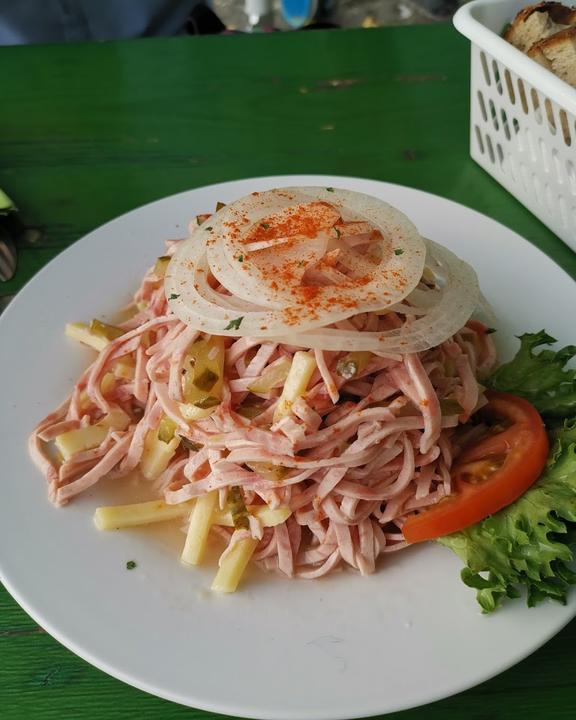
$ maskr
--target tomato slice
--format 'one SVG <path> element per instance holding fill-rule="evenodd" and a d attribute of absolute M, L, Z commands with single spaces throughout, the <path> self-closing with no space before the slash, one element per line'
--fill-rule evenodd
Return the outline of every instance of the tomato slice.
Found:
<path fill-rule="evenodd" d="M 487 395 L 488 403 L 485 408 L 491 418 L 504 428 L 498 433 L 489 435 L 470 447 L 465 447 L 451 470 L 453 493 L 435 505 L 408 518 L 402 529 L 407 542 L 414 543 L 430 540 L 455 532 L 480 521 L 510 504 L 523 494 L 539 477 L 548 457 L 549 443 L 542 419 L 534 407 L 524 399 L 505 393 L 489 391 Z"/>

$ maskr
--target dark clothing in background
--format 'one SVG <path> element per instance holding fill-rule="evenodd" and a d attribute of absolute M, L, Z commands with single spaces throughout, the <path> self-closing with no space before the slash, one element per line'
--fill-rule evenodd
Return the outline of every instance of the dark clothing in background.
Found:
<path fill-rule="evenodd" d="M 176 35 L 184 32 L 187 19 L 195 5 L 199 4 L 200 0 L 0 0 L 0 45 L 14 45 L 28 43 L 37 43 L 117 39 L 161 35 Z"/>

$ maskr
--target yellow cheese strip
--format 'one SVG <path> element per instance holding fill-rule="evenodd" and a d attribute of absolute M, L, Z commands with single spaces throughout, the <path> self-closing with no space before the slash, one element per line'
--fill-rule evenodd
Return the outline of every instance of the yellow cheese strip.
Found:
<path fill-rule="evenodd" d="M 86 323 L 68 323 L 65 327 L 65 334 L 69 337 L 85 345 L 89 346 L 98 351 L 102 350 L 111 342 L 105 337 L 92 332 Z"/>
<path fill-rule="evenodd" d="M 182 503 L 170 505 L 161 500 L 155 500 L 147 502 L 115 506 L 105 506 L 97 508 L 94 514 L 94 520 L 96 527 L 100 530 L 109 530 L 148 524 L 164 521 L 186 516 L 190 513 L 194 505 L 194 501 L 189 501 Z"/>
<path fill-rule="evenodd" d="M 232 549 L 221 562 L 219 569 L 213 581 L 211 588 L 213 591 L 221 593 L 230 593 L 235 592 L 242 576 L 257 546 L 259 541 L 252 538 L 246 538 L 237 542 Z"/>
<path fill-rule="evenodd" d="M 294 355 L 290 369 L 284 385 L 284 387 L 275 410 L 273 418 L 275 422 L 290 414 L 293 403 L 306 392 L 307 387 L 311 377 L 317 366 L 313 355 L 307 352 L 301 351 L 297 351 Z"/>
<path fill-rule="evenodd" d="M 67 460 L 75 454 L 79 452 L 91 449 L 100 445 L 107 436 L 109 429 L 113 429 L 121 431 L 126 429 L 130 423 L 130 417 L 120 408 L 115 408 L 95 425 L 85 427 L 72 430 L 57 436 L 55 440 L 56 447 L 61 454 L 64 460 Z"/>
<path fill-rule="evenodd" d="M 215 506 L 218 499 L 218 491 L 212 491 L 198 498 L 192 511 L 186 540 L 181 557 L 182 562 L 192 565 L 196 565 L 201 561 L 205 551 L 210 528 L 213 523 L 213 515 Z"/>

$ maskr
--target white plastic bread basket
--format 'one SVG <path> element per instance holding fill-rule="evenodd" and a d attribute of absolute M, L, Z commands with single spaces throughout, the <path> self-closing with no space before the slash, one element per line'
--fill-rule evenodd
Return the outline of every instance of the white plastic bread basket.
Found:
<path fill-rule="evenodd" d="M 515 48 L 500 36 L 505 25 L 512 20 L 519 10 L 529 4 L 532 0 L 475 0 L 460 8 L 454 18 L 455 27 L 472 42 L 471 67 L 471 105 L 470 150 L 472 158 L 497 180 L 568 245 L 576 251 L 576 90 Z"/>

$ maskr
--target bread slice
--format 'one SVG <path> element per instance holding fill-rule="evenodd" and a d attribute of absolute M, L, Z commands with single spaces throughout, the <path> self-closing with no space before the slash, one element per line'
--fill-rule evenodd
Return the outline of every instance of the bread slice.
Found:
<path fill-rule="evenodd" d="M 572 25 L 576 25 L 576 8 L 566 6 L 558 2 L 541 2 L 541 3 L 529 6 L 523 9 L 518 13 L 505 33 L 504 38 L 525 53 L 536 43 L 547 38 Z"/>
<path fill-rule="evenodd" d="M 529 49 L 528 55 L 576 89 L 576 26 L 572 26 L 537 42 Z"/>

